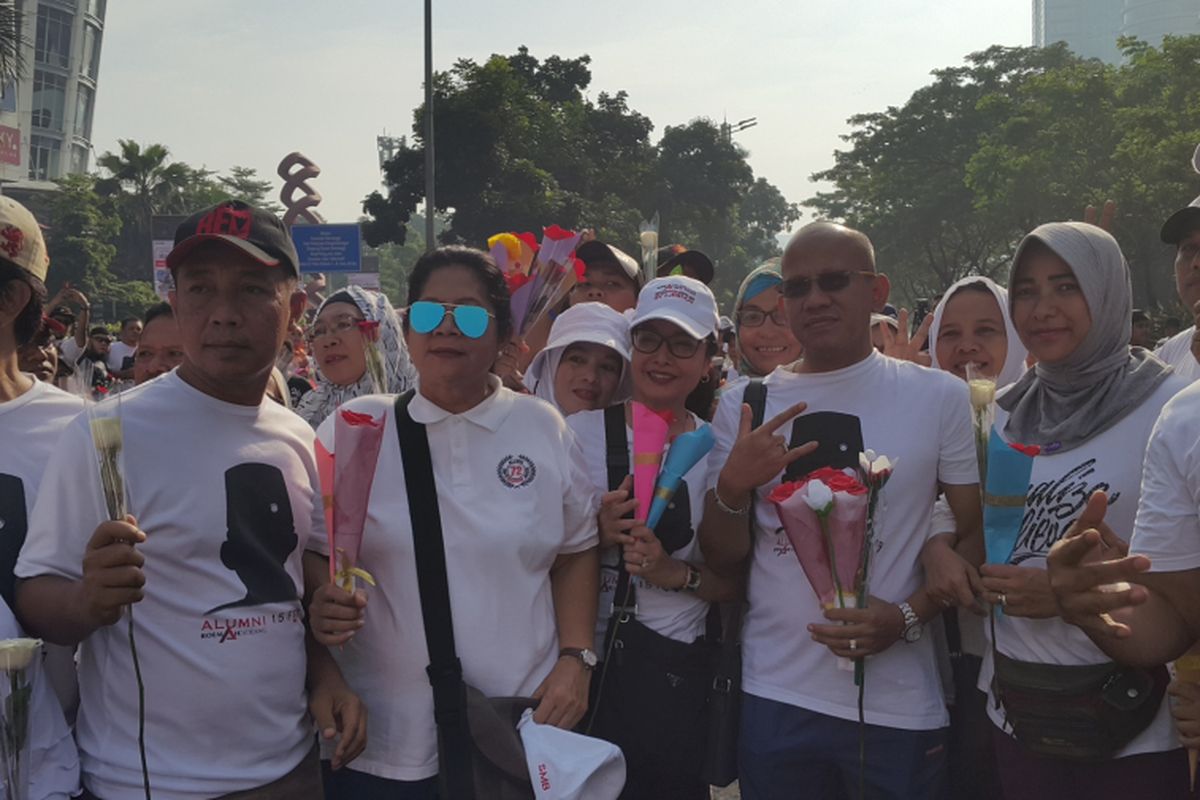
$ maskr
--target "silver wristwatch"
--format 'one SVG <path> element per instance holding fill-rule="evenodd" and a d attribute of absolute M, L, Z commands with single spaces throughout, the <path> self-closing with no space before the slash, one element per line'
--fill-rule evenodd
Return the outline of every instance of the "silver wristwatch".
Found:
<path fill-rule="evenodd" d="M 586 648 L 562 648 L 559 654 L 559 658 L 568 657 L 578 658 L 586 669 L 590 671 L 598 664 L 598 657 L 596 653 L 590 649 Z"/>
<path fill-rule="evenodd" d="M 915 643 L 921 638 L 922 632 L 922 625 L 919 618 L 908 602 L 902 602 L 897 605 L 902 612 L 905 626 L 901 638 L 908 643 Z"/>

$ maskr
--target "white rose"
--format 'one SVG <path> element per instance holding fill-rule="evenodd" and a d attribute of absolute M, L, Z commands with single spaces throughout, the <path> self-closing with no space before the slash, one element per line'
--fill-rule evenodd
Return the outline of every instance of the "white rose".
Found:
<path fill-rule="evenodd" d="M 805 487 L 805 501 L 808 506 L 819 514 L 827 511 L 834 501 L 834 495 L 831 489 L 823 482 L 819 480 L 810 480 Z"/>
<path fill-rule="evenodd" d="M 0 640 L 0 670 L 13 671 L 26 668 L 32 661 L 34 657 L 40 650 L 43 643 L 41 639 L 21 638 Z"/>
<path fill-rule="evenodd" d="M 970 401 L 973 408 L 979 409 L 987 407 L 994 401 L 996 392 L 996 384 L 994 380 L 981 378 L 969 380 Z"/>

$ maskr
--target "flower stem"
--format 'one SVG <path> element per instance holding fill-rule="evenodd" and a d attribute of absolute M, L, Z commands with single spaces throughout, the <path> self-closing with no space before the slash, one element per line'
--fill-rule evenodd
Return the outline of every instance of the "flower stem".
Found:
<path fill-rule="evenodd" d="M 134 669 L 138 693 L 138 746 L 143 779 L 143 786 L 146 800 L 151 800 L 151 794 L 145 745 L 145 691 L 136 644 L 134 630 L 133 608 L 131 604 L 128 608 L 128 636 Z"/>

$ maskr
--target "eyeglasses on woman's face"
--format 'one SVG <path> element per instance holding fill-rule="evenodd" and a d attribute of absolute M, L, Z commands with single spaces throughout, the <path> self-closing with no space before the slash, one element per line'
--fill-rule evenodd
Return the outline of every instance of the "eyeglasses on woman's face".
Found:
<path fill-rule="evenodd" d="M 648 327 L 639 327 L 632 332 L 632 342 L 634 349 L 644 354 L 652 354 L 656 352 L 665 344 L 672 356 L 681 359 L 688 359 L 695 355 L 703 341 L 693 338 L 685 333 L 681 333 L 667 337 Z"/>
<path fill-rule="evenodd" d="M 330 324 L 319 322 L 313 325 L 308 331 L 307 338 L 310 343 L 314 343 L 332 336 L 342 336 L 359 326 L 365 319 L 349 314 L 345 314 L 337 318 Z"/>
<path fill-rule="evenodd" d="M 776 308 L 768 312 L 756 307 L 750 306 L 739 310 L 736 315 L 739 326 L 753 328 L 762 326 L 768 318 L 776 325 L 783 326 L 788 324 L 787 318 L 781 309 Z"/>

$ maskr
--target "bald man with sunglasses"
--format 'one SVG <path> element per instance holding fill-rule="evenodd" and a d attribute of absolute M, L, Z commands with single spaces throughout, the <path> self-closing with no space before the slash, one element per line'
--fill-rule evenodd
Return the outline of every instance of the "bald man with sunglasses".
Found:
<path fill-rule="evenodd" d="M 869 336 L 872 311 L 886 304 L 890 282 L 876 270 L 872 242 L 861 232 L 830 223 L 814 223 L 800 230 L 789 243 L 781 261 L 783 310 L 806 355 L 793 368 L 777 370 L 765 380 L 767 425 L 751 431 L 751 410 L 736 393 L 723 398 L 713 422 L 718 442 L 712 461 L 725 464 L 712 482 L 700 535 L 707 562 L 717 571 L 749 570 L 749 607 L 743 632 L 743 705 L 739 760 L 742 797 L 748 800 L 777 796 L 779 786 L 804 785 L 812 798 L 837 797 L 838 785 L 856 794 L 859 776 L 857 691 L 851 674 L 838 664 L 865 657 L 866 783 L 872 796 L 902 798 L 938 797 L 945 768 L 945 713 L 933 647 L 921 626 L 950 604 L 973 604 L 973 569 L 955 548 L 983 556 L 978 479 L 967 391 L 960 380 L 876 352 Z M 859 453 L 869 448 L 899 463 L 882 495 L 871 559 L 868 608 L 823 610 L 766 496 L 783 481 L 802 479 L 817 468 L 858 469 Z M 956 517 L 956 532 L 928 540 L 930 516 L 940 488 Z M 945 577 L 930 585 L 921 569 L 923 552 Z"/>

